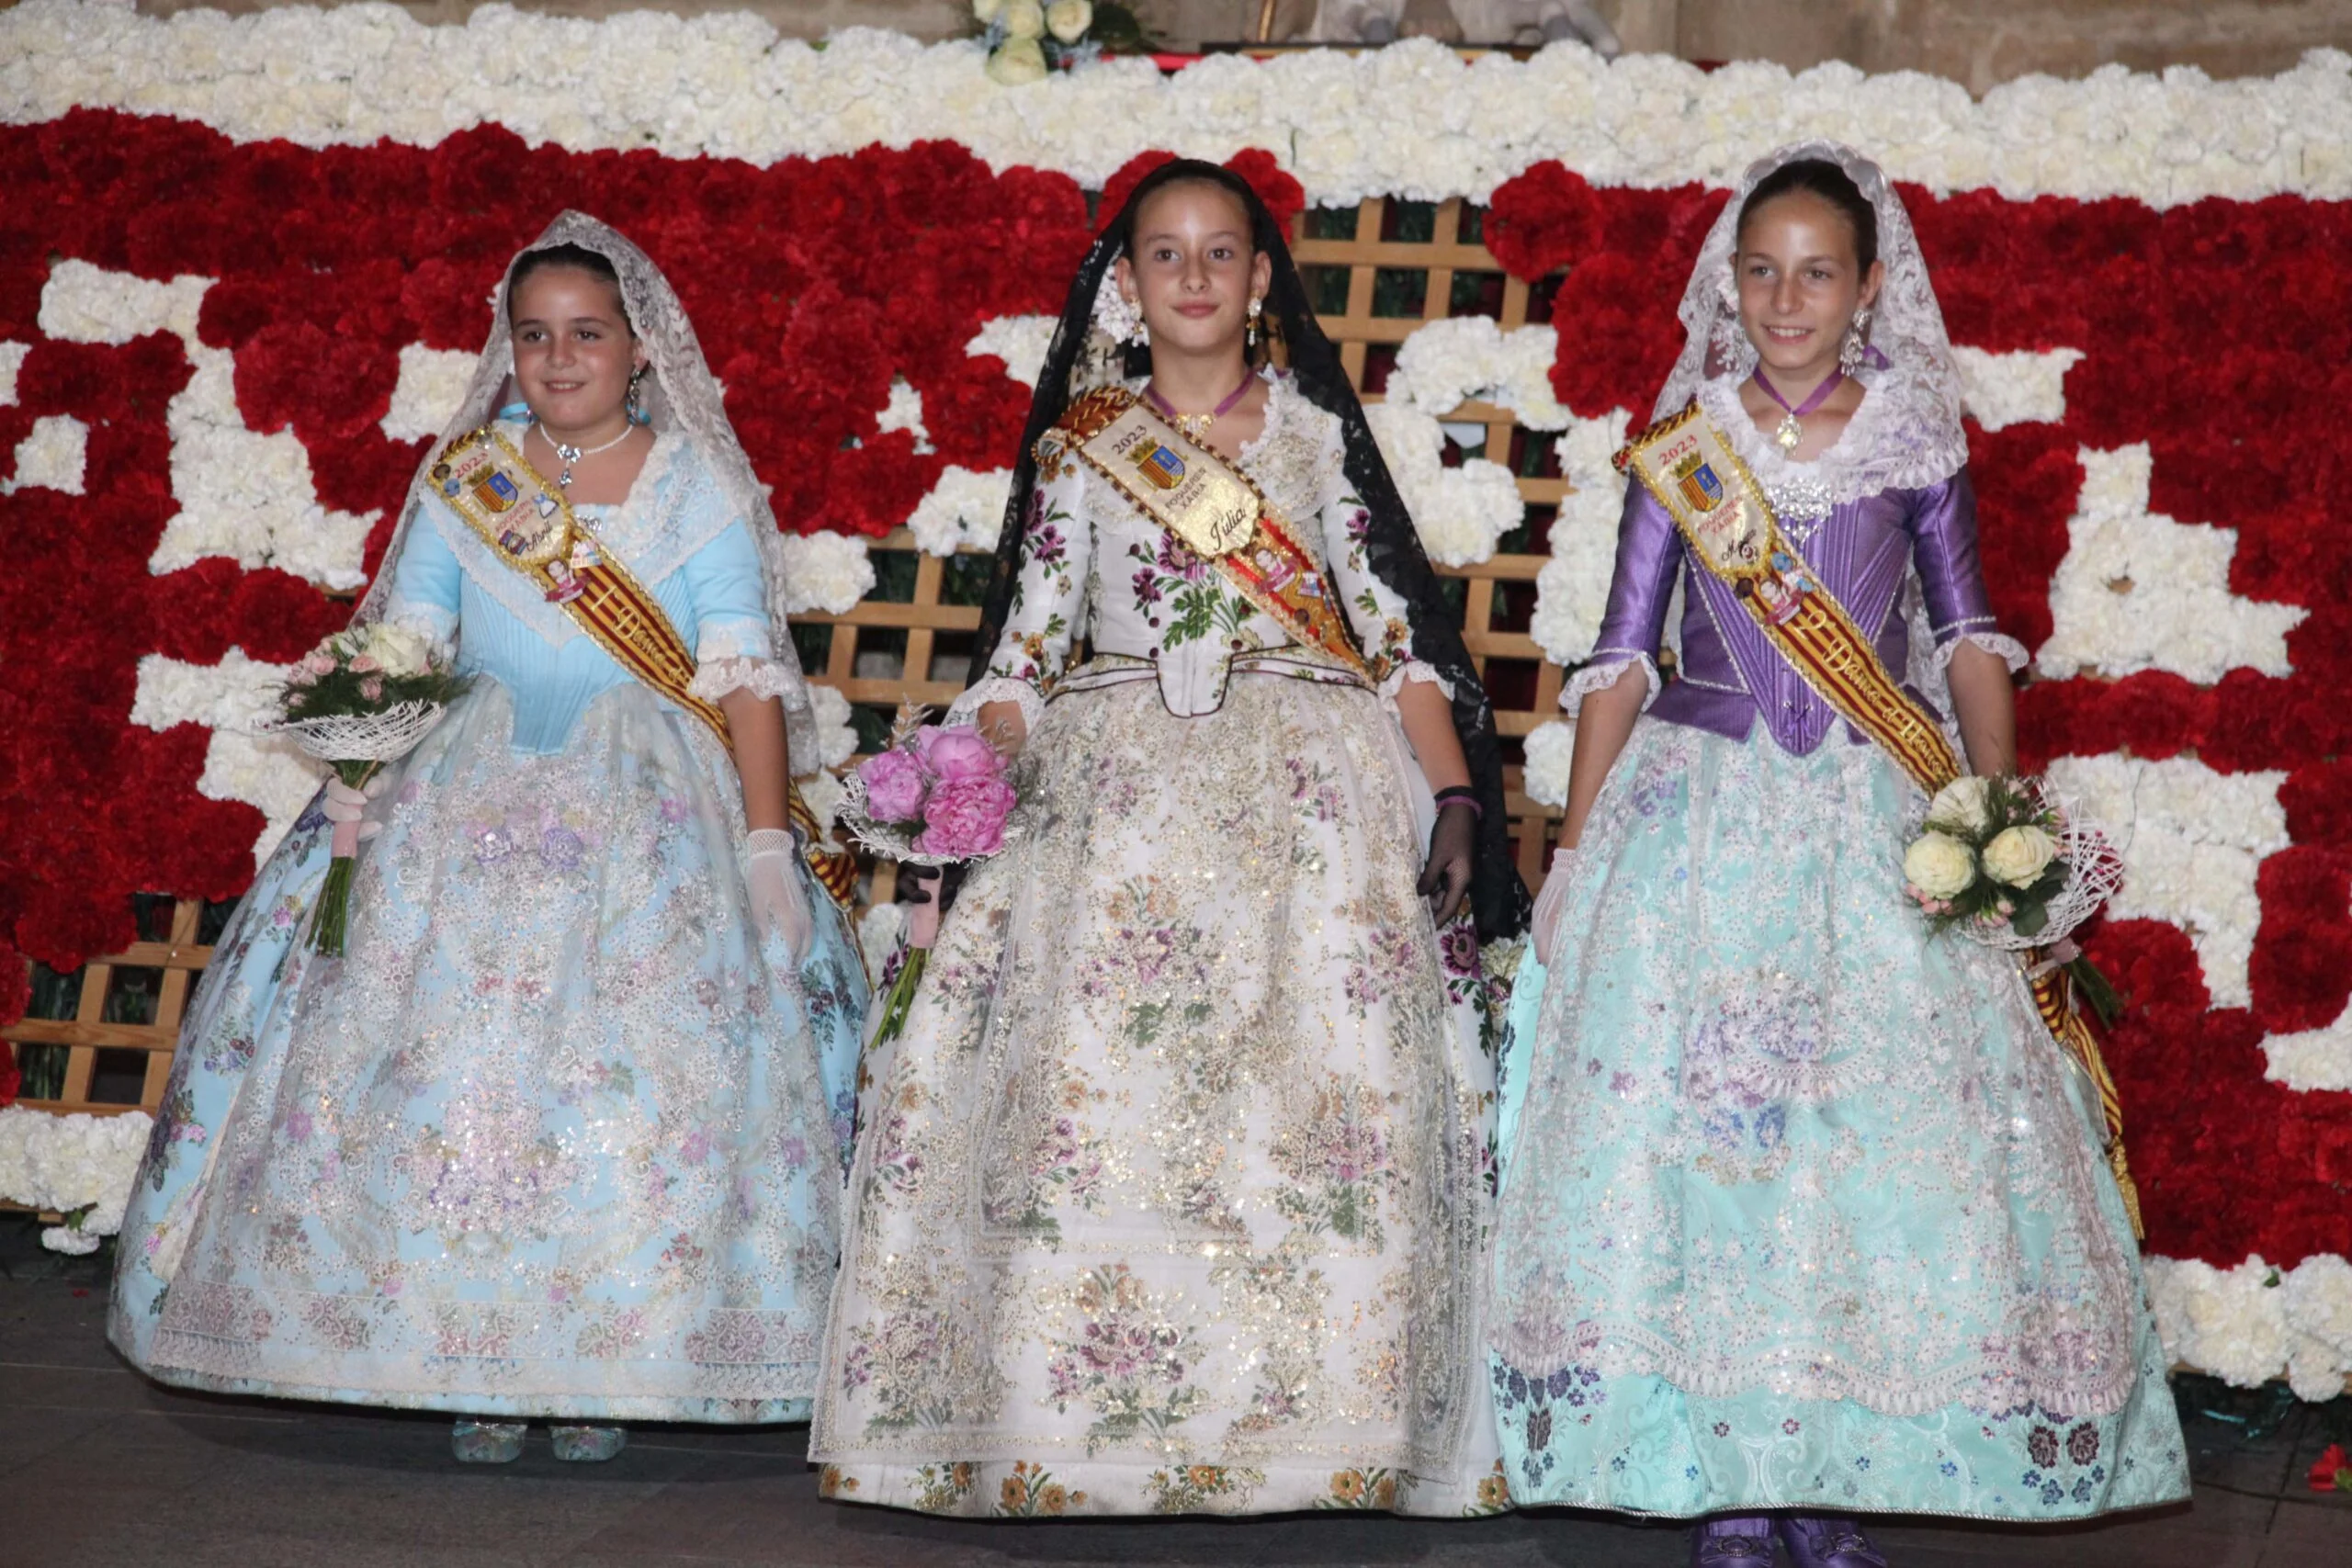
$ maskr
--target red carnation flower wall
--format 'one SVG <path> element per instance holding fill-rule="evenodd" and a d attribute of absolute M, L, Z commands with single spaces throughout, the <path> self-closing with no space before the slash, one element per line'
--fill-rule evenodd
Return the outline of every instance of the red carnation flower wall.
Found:
<path fill-rule="evenodd" d="M 1058 173 L 989 169 L 950 143 L 775 165 L 529 147 L 497 127 L 459 133 L 434 148 L 242 145 L 183 122 L 82 113 L 0 135 L 0 338 L 29 343 L 15 407 L 0 408 L 0 467 L 40 415 L 68 413 L 90 425 L 85 497 L 31 488 L 0 500 L 11 570 L 0 576 L 0 1021 L 22 1015 L 21 953 L 63 969 L 130 942 L 130 892 L 222 898 L 248 885 L 258 812 L 195 794 L 208 737 L 195 725 L 159 734 L 128 724 L 140 657 L 292 659 L 347 611 L 300 581 L 215 559 L 158 578 L 145 565 L 174 511 L 164 405 L 191 372 L 177 341 L 159 336 L 113 348 L 43 341 L 35 318 L 51 265 L 65 257 L 151 278 L 211 276 L 198 333 L 236 352 L 238 405 L 254 430 L 291 429 L 306 446 L 325 506 L 381 514 L 369 569 L 421 448 L 380 434 L 402 344 L 474 351 L 503 261 L 567 205 L 591 209 L 639 241 L 676 283 L 784 526 L 879 535 L 904 519 L 945 468 L 1010 465 L 1028 390 L 962 346 L 990 317 L 1053 313 L 1095 229 L 1084 192 Z M 2032 645 L 2052 631 L 2047 594 L 2083 477 L 2076 449 L 2152 444 L 2155 511 L 2239 531 L 2233 592 L 2306 606 L 2286 680 L 2238 671 L 2209 689 L 2165 674 L 2032 682 L 2019 703 L 2025 765 L 2065 754 L 2194 755 L 2222 772 L 2279 769 L 2293 847 L 2262 867 L 2251 1009 L 2211 1009 L 2187 935 L 2160 921 L 2109 921 L 2090 944 L 2133 1005 L 2109 1043 L 2155 1253 L 2222 1263 L 2352 1253 L 2352 1093 L 2296 1092 L 2264 1078 L 2263 1035 L 2326 1024 L 2352 987 L 2352 706 L 2327 683 L 2352 653 L 2352 539 L 2319 505 L 2324 465 L 2294 435 L 2352 390 L 2352 207 L 2290 198 L 2177 207 L 1905 192 L 1956 342 L 1993 351 L 2079 348 L 2063 423 L 1973 435 L 1987 577 L 2005 628 Z M 1501 265 L 1530 280 L 1558 273 L 1556 393 L 1580 415 L 1647 408 L 1680 342 L 1674 307 L 1721 191 L 1598 189 L 1555 163 L 1532 169 L 1495 192 L 1484 234 Z M 876 427 L 895 375 L 922 391 L 933 453 Z M 1232 163 L 1286 217 L 1304 194 L 1269 154 L 1246 152 Z M 1147 154 L 1113 179 L 1114 199 L 1159 160 Z"/>

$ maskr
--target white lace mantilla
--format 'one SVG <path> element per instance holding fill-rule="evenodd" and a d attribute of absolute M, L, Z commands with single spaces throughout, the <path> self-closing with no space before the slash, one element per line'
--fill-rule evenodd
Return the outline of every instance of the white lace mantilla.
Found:
<path fill-rule="evenodd" d="M 1823 140 L 1781 148 L 1748 169 L 1707 236 L 1679 308 L 1686 343 L 1654 409 L 1654 419 L 1668 418 L 1695 396 L 1769 492 L 1797 486 L 1825 491 L 1831 505 L 1893 490 L 1919 490 L 1949 478 L 1967 462 L 1960 377 L 1928 274 L 1906 210 L 1877 165 L 1849 148 Z M 1875 209 L 1884 282 L 1874 307 L 1868 342 L 1886 362 L 1857 372 L 1868 393 L 1837 443 L 1812 462 L 1792 463 L 1758 430 L 1738 401 L 1737 386 L 1753 372 L 1758 358 L 1738 321 L 1734 263 L 1740 208 L 1755 186 L 1772 171 L 1801 159 L 1823 159 L 1845 169 Z"/>

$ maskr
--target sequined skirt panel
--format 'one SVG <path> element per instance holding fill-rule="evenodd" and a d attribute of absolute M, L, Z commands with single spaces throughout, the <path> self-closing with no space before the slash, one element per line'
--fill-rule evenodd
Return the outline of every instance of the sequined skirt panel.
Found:
<path fill-rule="evenodd" d="M 903 1032 L 875 1055 L 851 1192 L 853 1220 L 812 1441 L 830 1496 L 956 1514 L 1264 1512 L 1326 1506 L 1455 1511 L 1500 1502 L 1478 1382 L 1476 1315 L 1492 1068 L 1449 1000 L 1449 980 L 1476 981 L 1476 942 L 1442 944 L 1413 887 L 1420 862 L 1396 730 L 1372 693 L 1270 675 L 1237 674 L 1217 713 L 1176 718 L 1149 682 L 1071 694 L 1051 702 L 1030 743 L 1040 773 L 1022 808 L 1023 840 L 974 872 L 944 926 Z"/>
<path fill-rule="evenodd" d="M 313 807 L 277 849 L 233 921 L 199 990 L 124 1229 L 109 1333 L 133 1363 L 168 1382 L 223 1391 L 505 1415 L 744 1422 L 803 1418 L 813 1388 L 839 1235 L 838 1188 L 866 987 L 845 924 L 813 880 L 806 885 L 820 934 L 801 962 L 752 936 L 738 861 L 743 822 L 732 766 L 696 724 L 633 686 L 598 697 L 560 753 L 514 752 L 508 694 L 485 681 L 392 773 L 355 876 L 346 957 L 308 952 L 307 920 L 327 866 L 327 831 Z"/>
<path fill-rule="evenodd" d="M 1551 971 L 1522 969 L 1503 1077 L 1504 1168 L 1494 1272 L 1492 1378 L 1508 1476 L 1520 1500 L 1680 1515 L 1786 1506 L 2045 1518 L 2145 1506 L 2187 1495 L 2183 1452 L 2132 1238 L 2080 1075 L 2041 1025 L 2012 959 L 1952 936 L 1935 937 L 1902 892 L 1901 855 L 1917 793 L 1880 752 L 1837 739 L 1799 759 L 1759 730 L 1747 741 L 1645 718 L 1600 791 L 1579 847 L 1555 864 L 1570 884 Z"/>

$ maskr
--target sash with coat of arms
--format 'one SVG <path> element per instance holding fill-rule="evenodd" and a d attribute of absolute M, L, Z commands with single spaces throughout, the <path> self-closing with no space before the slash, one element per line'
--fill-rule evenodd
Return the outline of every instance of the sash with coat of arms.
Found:
<path fill-rule="evenodd" d="M 732 752 L 732 741 L 725 714 L 716 704 L 691 692 L 697 662 L 659 603 L 615 557 L 580 525 L 567 502 L 497 429 L 486 426 L 451 442 L 429 471 L 429 479 L 453 512 L 506 564 L 530 581 L 632 676 L 703 723 Z M 801 834 L 809 865 L 832 897 L 846 909 L 854 897 L 855 856 L 824 852 L 821 831 L 796 785 L 787 782 L 787 817 Z"/>
<path fill-rule="evenodd" d="M 1278 622 L 1295 641 L 1329 655 L 1370 681 L 1377 679 L 1315 558 L 1244 471 L 1179 431 L 1135 391 L 1114 384 L 1095 389 L 1074 401 L 1042 442 L 1067 446 L 1138 509 L 1214 568 L 1253 605 Z"/>
<path fill-rule="evenodd" d="M 1887 752 L 1930 798 L 1963 771 L 1941 727 L 1887 670 L 1872 643 L 1781 530 L 1770 501 L 1747 467 L 1694 401 L 1634 438 L 1614 457 L 1617 468 L 1641 482 L 1671 517 L 1697 567 L 1726 586 L 1779 653 L 1838 715 Z M 2070 979 L 2059 968 L 2039 973 L 2030 954 L 2018 955 L 2042 1021 L 2097 1086 L 2109 1134 L 2108 1156 L 2136 1235 L 2141 1233 L 2140 1206 L 2124 1156 L 2120 1102 L 2093 1033 L 2073 1005 Z"/>

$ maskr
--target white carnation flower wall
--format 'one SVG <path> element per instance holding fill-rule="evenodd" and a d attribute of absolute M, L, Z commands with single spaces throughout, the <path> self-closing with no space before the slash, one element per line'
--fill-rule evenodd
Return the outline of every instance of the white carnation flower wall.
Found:
<path fill-rule="evenodd" d="M 532 142 L 741 158 L 760 164 L 938 138 L 961 142 L 993 167 L 1055 167 L 1096 188 L 1133 155 L 1157 148 L 1221 160 L 1247 147 L 1278 148 L 1316 204 L 1349 204 L 1372 195 L 1485 199 L 1500 182 L 1553 157 L 1607 185 L 1730 184 L 1758 149 L 1813 134 L 1874 148 L 1891 175 L 1939 191 L 1990 187 L 2010 196 L 2130 197 L 2162 207 L 2208 197 L 2352 197 L 2352 54 L 2321 49 L 2278 76 L 2216 82 L 2189 68 L 2150 76 L 2110 66 L 2077 81 L 2026 77 L 1974 99 L 1959 85 L 1902 72 L 1873 76 L 1837 62 L 1800 72 L 1746 62 L 1710 72 L 1658 55 L 1604 61 L 1578 44 L 1558 43 L 1522 61 L 1494 53 L 1469 62 L 1430 39 L 1357 53 L 1306 50 L 1262 61 L 1226 54 L 1167 76 L 1146 60 L 1111 60 L 1010 90 L 988 79 L 978 40 L 925 45 L 896 34 L 852 28 L 818 45 L 786 38 L 754 15 L 628 13 L 600 22 L 480 6 L 461 25 L 431 26 L 389 6 L 152 16 L 96 0 L 31 0 L 0 15 L 0 113 L 23 123 L 96 107 L 195 119 L 242 141 L 283 138 L 312 147 L 388 140 L 426 145 L 478 123 L 501 122 Z"/>

